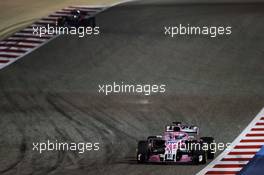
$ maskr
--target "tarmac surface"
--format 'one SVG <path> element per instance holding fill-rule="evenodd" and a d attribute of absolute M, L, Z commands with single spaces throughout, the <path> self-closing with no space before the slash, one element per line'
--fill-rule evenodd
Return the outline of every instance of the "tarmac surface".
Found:
<path fill-rule="evenodd" d="M 264 58 L 263 42 L 264 38 L 264 13 L 262 4 L 206 4 L 142 3 L 135 2 L 110 9 L 97 16 L 97 22 L 101 29 L 101 36 L 79 38 L 75 36 L 61 36 L 4 69 L 0 73 L 0 174 L 10 175 L 15 174 L 25 175 L 34 174 L 38 175 L 51 174 L 73 174 L 77 175 L 88 174 L 118 175 L 129 174 L 145 175 L 150 174 L 155 175 L 166 174 L 191 175 L 196 173 L 205 166 L 181 165 L 138 165 L 135 160 L 135 153 L 137 141 L 145 138 L 149 135 L 161 134 L 165 125 L 173 121 L 182 121 L 200 126 L 202 136 L 214 136 L 217 142 L 231 142 L 248 124 L 264 105 Z M 194 36 L 171 38 L 164 36 L 163 25 L 178 25 L 179 23 L 195 25 L 232 25 L 232 35 L 215 38 L 200 36 Z M 122 81 L 128 84 L 166 84 L 166 94 L 151 96 L 123 94 L 105 96 L 98 93 L 98 85 Z M 32 142 L 39 142 L 49 140 L 58 140 L 68 142 L 101 142 L 100 151 L 94 151 L 81 154 L 74 152 L 45 152 L 40 154 L 32 150 Z"/>

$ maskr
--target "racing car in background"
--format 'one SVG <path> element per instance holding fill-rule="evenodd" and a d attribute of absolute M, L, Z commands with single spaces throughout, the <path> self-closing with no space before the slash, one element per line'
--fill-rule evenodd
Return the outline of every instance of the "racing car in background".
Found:
<path fill-rule="evenodd" d="M 156 162 L 179 162 L 183 163 L 204 164 L 207 162 L 207 159 L 214 159 L 214 142 L 215 142 L 213 137 L 199 137 L 199 129 L 197 126 L 189 125 L 182 124 L 181 122 L 174 122 L 171 124 L 166 126 L 164 134 L 161 136 L 149 136 L 146 140 L 142 140 L 138 142 L 137 153 L 137 163 Z"/>
<path fill-rule="evenodd" d="M 89 26 L 94 28 L 96 25 L 95 16 L 93 16 L 84 11 L 78 10 L 74 10 L 67 16 L 63 16 L 57 19 L 56 24 L 56 26 L 67 27 L 87 27 Z"/>

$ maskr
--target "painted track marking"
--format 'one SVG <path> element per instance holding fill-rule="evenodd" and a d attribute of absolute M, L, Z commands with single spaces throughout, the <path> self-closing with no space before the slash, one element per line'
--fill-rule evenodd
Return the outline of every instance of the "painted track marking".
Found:
<path fill-rule="evenodd" d="M 50 35 L 46 34 L 41 37 L 38 36 L 33 34 L 33 27 L 50 25 L 54 25 L 56 21 L 59 17 L 66 16 L 70 15 L 71 11 L 78 9 L 85 11 L 91 16 L 96 14 L 106 9 L 107 9 L 107 7 L 95 6 L 69 6 L 71 7 L 64 8 L 51 14 L 46 17 L 42 18 L 29 26 L 15 33 L 9 37 L 4 39 L 0 42 L 0 69 L 1 69 L 7 66 L 35 50 L 36 49 L 47 43 L 58 36 L 59 35 Z"/>
<path fill-rule="evenodd" d="M 240 135 L 235 139 L 231 145 L 231 149 L 223 151 L 219 156 L 198 173 L 196 174 L 199 175 L 223 175 L 225 174 L 230 175 L 234 175 L 240 172 L 245 165 L 250 161 L 261 148 L 264 144 L 264 107 L 258 114 Z"/>

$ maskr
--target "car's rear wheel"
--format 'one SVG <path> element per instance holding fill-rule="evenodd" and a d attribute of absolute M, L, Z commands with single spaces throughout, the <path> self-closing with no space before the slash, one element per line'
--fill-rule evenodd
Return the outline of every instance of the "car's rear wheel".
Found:
<path fill-rule="evenodd" d="M 214 146 L 215 141 L 213 137 L 202 137 L 200 138 L 203 142 L 204 143 L 208 145 L 208 150 L 206 151 L 207 155 L 207 158 L 210 159 L 214 159 L 215 153 L 215 144 Z"/>
<path fill-rule="evenodd" d="M 96 26 L 96 21 L 95 17 L 91 17 L 90 20 L 90 26 L 93 28 L 97 27 Z"/>

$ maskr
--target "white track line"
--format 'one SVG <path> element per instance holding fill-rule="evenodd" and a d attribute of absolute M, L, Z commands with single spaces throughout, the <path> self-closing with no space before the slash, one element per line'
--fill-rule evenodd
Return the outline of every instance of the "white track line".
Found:
<path fill-rule="evenodd" d="M 196 175 L 224 174 L 236 175 L 243 167 L 242 165 L 248 163 L 248 161 L 254 157 L 255 153 L 259 151 L 264 144 L 264 135 L 260 135 L 256 136 L 251 134 L 263 134 L 264 128 L 264 107 L 246 128 L 233 142 L 231 145 L 231 150 L 226 150 L 222 152 L 219 156 L 198 173 Z M 262 130 L 263 128 L 263 131 L 255 131 L 256 129 L 257 127 L 257 130 Z"/>

